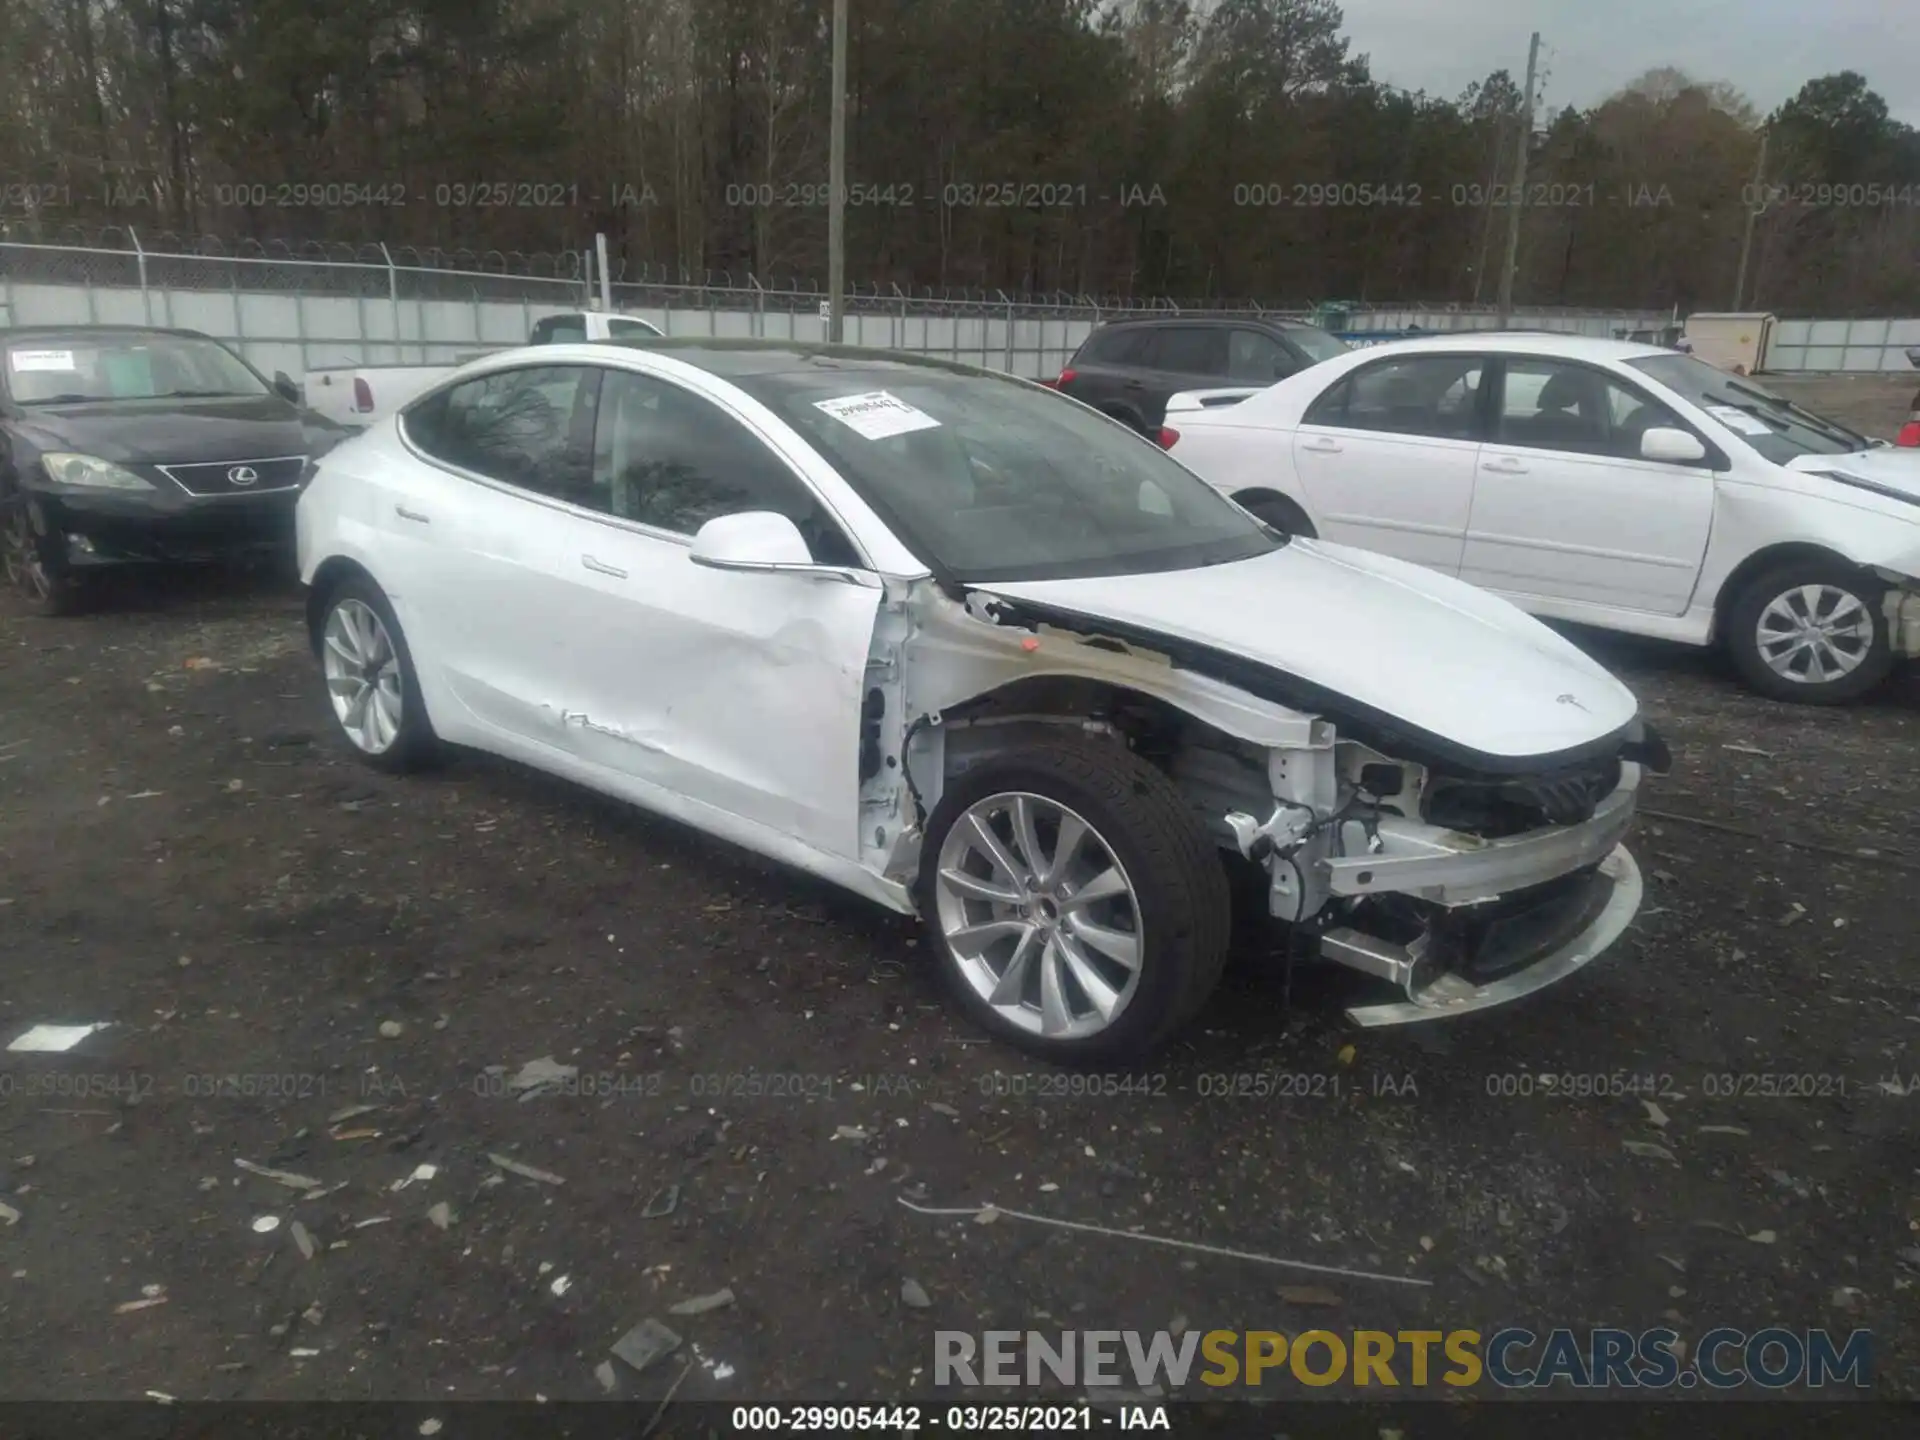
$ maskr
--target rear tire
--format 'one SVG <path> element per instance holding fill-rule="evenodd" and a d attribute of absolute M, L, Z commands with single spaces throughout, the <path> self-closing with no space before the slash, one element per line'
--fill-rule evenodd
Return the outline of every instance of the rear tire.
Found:
<path fill-rule="evenodd" d="M 1215 847 L 1168 778 L 1118 745 L 1079 739 L 1048 740 L 981 761 L 952 780 L 928 820 L 918 894 L 934 952 L 961 1008 L 992 1037 L 1061 1065 L 1132 1064 L 1147 1058 L 1201 1009 L 1219 981 L 1228 948 L 1232 912 L 1225 869 Z"/>
<path fill-rule="evenodd" d="M 1786 563 L 1753 579 L 1736 595 L 1726 613 L 1723 640 L 1733 664 L 1749 687 L 1767 698 L 1794 703 L 1830 706 L 1852 702 L 1875 690 L 1888 676 L 1894 660 L 1883 603 L 1886 588 L 1880 581 L 1836 559 L 1809 558 Z"/>
<path fill-rule="evenodd" d="M 342 736 L 361 762 L 387 773 L 404 773 L 429 768 L 443 759 L 443 749 L 429 722 L 406 639 L 386 595 L 369 579 L 354 575 L 340 581 L 328 592 L 321 611 L 320 652 L 330 706 Z"/>

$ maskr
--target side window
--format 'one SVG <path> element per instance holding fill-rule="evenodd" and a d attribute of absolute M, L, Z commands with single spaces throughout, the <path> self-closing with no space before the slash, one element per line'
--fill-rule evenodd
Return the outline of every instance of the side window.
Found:
<path fill-rule="evenodd" d="M 1351 378 L 1344 378 L 1325 391 L 1309 405 L 1302 418 L 1302 424 L 1336 427 L 1345 426 L 1348 401 L 1352 389 Z"/>
<path fill-rule="evenodd" d="M 1473 413 L 1478 400 L 1480 383 L 1483 370 L 1477 362 L 1473 368 L 1460 376 L 1441 396 L 1436 407 L 1442 417 L 1462 417 L 1463 433 L 1471 433 Z"/>
<path fill-rule="evenodd" d="M 1159 330 L 1156 334 L 1149 364 L 1160 370 L 1192 375 L 1225 377 L 1227 373 L 1227 332 L 1219 327 L 1175 326 Z"/>
<path fill-rule="evenodd" d="M 707 400 L 677 386 L 627 371 L 606 371 L 594 448 L 593 472 L 610 514 L 688 537 L 713 518 L 750 511 L 772 511 L 792 518 L 806 540 L 817 564 L 855 566 L 862 564 L 849 539 L 787 464 L 738 421 Z"/>
<path fill-rule="evenodd" d="M 610 336 L 638 336 L 659 338 L 661 332 L 648 322 L 615 317 L 608 320 L 608 332 Z"/>
<path fill-rule="evenodd" d="M 1141 328 L 1105 330 L 1090 338 L 1086 358 L 1089 362 L 1107 365 L 1139 365 L 1145 363 L 1151 332 Z"/>
<path fill-rule="evenodd" d="M 542 320 L 534 326 L 529 343 L 533 345 L 583 342 L 586 338 L 585 320 L 577 315 L 552 316 Z"/>
<path fill-rule="evenodd" d="M 1647 429 L 1670 426 L 1687 428 L 1663 405 L 1594 369 L 1559 362 L 1517 358 L 1508 360 L 1496 434 L 1501 443 L 1584 454 L 1638 458 L 1641 437 Z"/>
<path fill-rule="evenodd" d="M 540 366 L 493 373 L 453 386 L 407 414 L 407 435 L 429 456 L 480 475 L 588 508 L 605 509 L 604 494 L 594 492 L 592 444 L 600 372 L 592 367 Z"/>
<path fill-rule="evenodd" d="M 445 437 L 449 390 L 442 389 L 405 407 L 400 414 L 400 424 L 406 436 L 419 450 L 436 459 L 445 459 Z"/>
<path fill-rule="evenodd" d="M 1351 374 L 1340 388 L 1347 391 L 1339 418 L 1317 419 L 1310 410 L 1307 421 L 1379 432 L 1453 439 L 1473 439 L 1482 363 L 1480 357 L 1468 355 L 1431 355 L 1389 359 L 1365 366 Z"/>
<path fill-rule="evenodd" d="M 1641 458 L 1641 441 L 1648 429 L 1673 428 L 1691 432 L 1691 428 L 1662 403 L 1610 377 L 1606 382 L 1610 431 L 1611 453 L 1622 458 Z"/>
<path fill-rule="evenodd" d="M 1266 384 L 1292 372 L 1295 367 L 1291 356 L 1275 339 L 1261 332 L 1237 329 L 1229 332 L 1228 359 L 1228 378 Z"/>

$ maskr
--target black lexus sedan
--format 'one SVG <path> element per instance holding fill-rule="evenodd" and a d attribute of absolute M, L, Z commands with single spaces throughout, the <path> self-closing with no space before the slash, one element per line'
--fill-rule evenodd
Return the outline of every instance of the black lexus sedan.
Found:
<path fill-rule="evenodd" d="M 304 408 L 297 385 L 282 373 L 270 382 L 229 348 L 208 336 L 188 330 L 105 326 L 0 329 L 0 512 L 7 580 L 39 614 L 66 614 L 82 599 L 89 571 L 126 562 L 200 562 L 292 546 L 294 507 L 311 459 L 353 433 Z"/>

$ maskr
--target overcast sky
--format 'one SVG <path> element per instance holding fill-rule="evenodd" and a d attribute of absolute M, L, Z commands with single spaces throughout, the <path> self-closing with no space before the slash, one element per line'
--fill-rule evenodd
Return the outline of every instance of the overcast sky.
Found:
<path fill-rule="evenodd" d="M 1807 79 L 1845 69 L 1861 71 L 1898 119 L 1920 126 L 1920 67 L 1914 44 L 1920 29 L 1920 0 L 1520 0 L 1341 0 L 1354 52 L 1370 54 L 1376 79 L 1450 98 L 1495 69 L 1506 67 L 1518 83 L 1525 74 L 1529 31 L 1540 30 L 1546 83 L 1540 99 L 1550 109 L 1593 105 L 1649 68 L 1671 64 L 1702 80 L 1729 80 L 1766 112 L 1795 93 Z"/>

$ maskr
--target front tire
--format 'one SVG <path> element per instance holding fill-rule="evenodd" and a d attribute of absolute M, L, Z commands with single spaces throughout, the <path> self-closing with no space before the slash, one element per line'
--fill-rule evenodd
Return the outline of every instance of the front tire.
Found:
<path fill-rule="evenodd" d="M 1049 1061 L 1067 1065 L 1135 1063 L 1149 1055 L 1200 1009 L 1220 979 L 1232 923 L 1227 880 L 1219 855 L 1169 779 L 1130 752 L 1112 744 L 1062 738 L 985 759 L 950 783 L 928 823 L 920 883 L 921 908 L 945 978 L 965 1012 L 993 1037 Z"/>
<path fill-rule="evenodd" d="M 425 769 L 440 759 L 440 745 L 428 719 L 405 636 L 386 596 L 369 580 L 357 577 L 343 580 L 328 593 L 320 624 L 320 652 L 330 705 L 340 732 L 361 761 L 388 774 Z"/>
<path fill-rule="evenodd" d="M 44 617 L 72 615 L 80 608 L 84 593 L 77 579 L 46 555 L 47 547 L 35 533 L 28 504 L 17 496 L 5 514 L 4 529 L 0 531 L 0 556 L 4 557 L 4 574 L 9 587 L 22 599 L 31 613 Z"/>
<path fill-rule="evenodd" d="M 1756 577 L 1736 596 L 1726 615 L 1725 641 L 1731 659 L 1750 689 L 1775 700 L 1819 705 L 1853 702 L 1881 685 L 1892 668 L 1893 654 L 1883 603 L 1885 588 L 1870 576 L 1840 561 L 1815 558 L 1790 562 Z"/>

